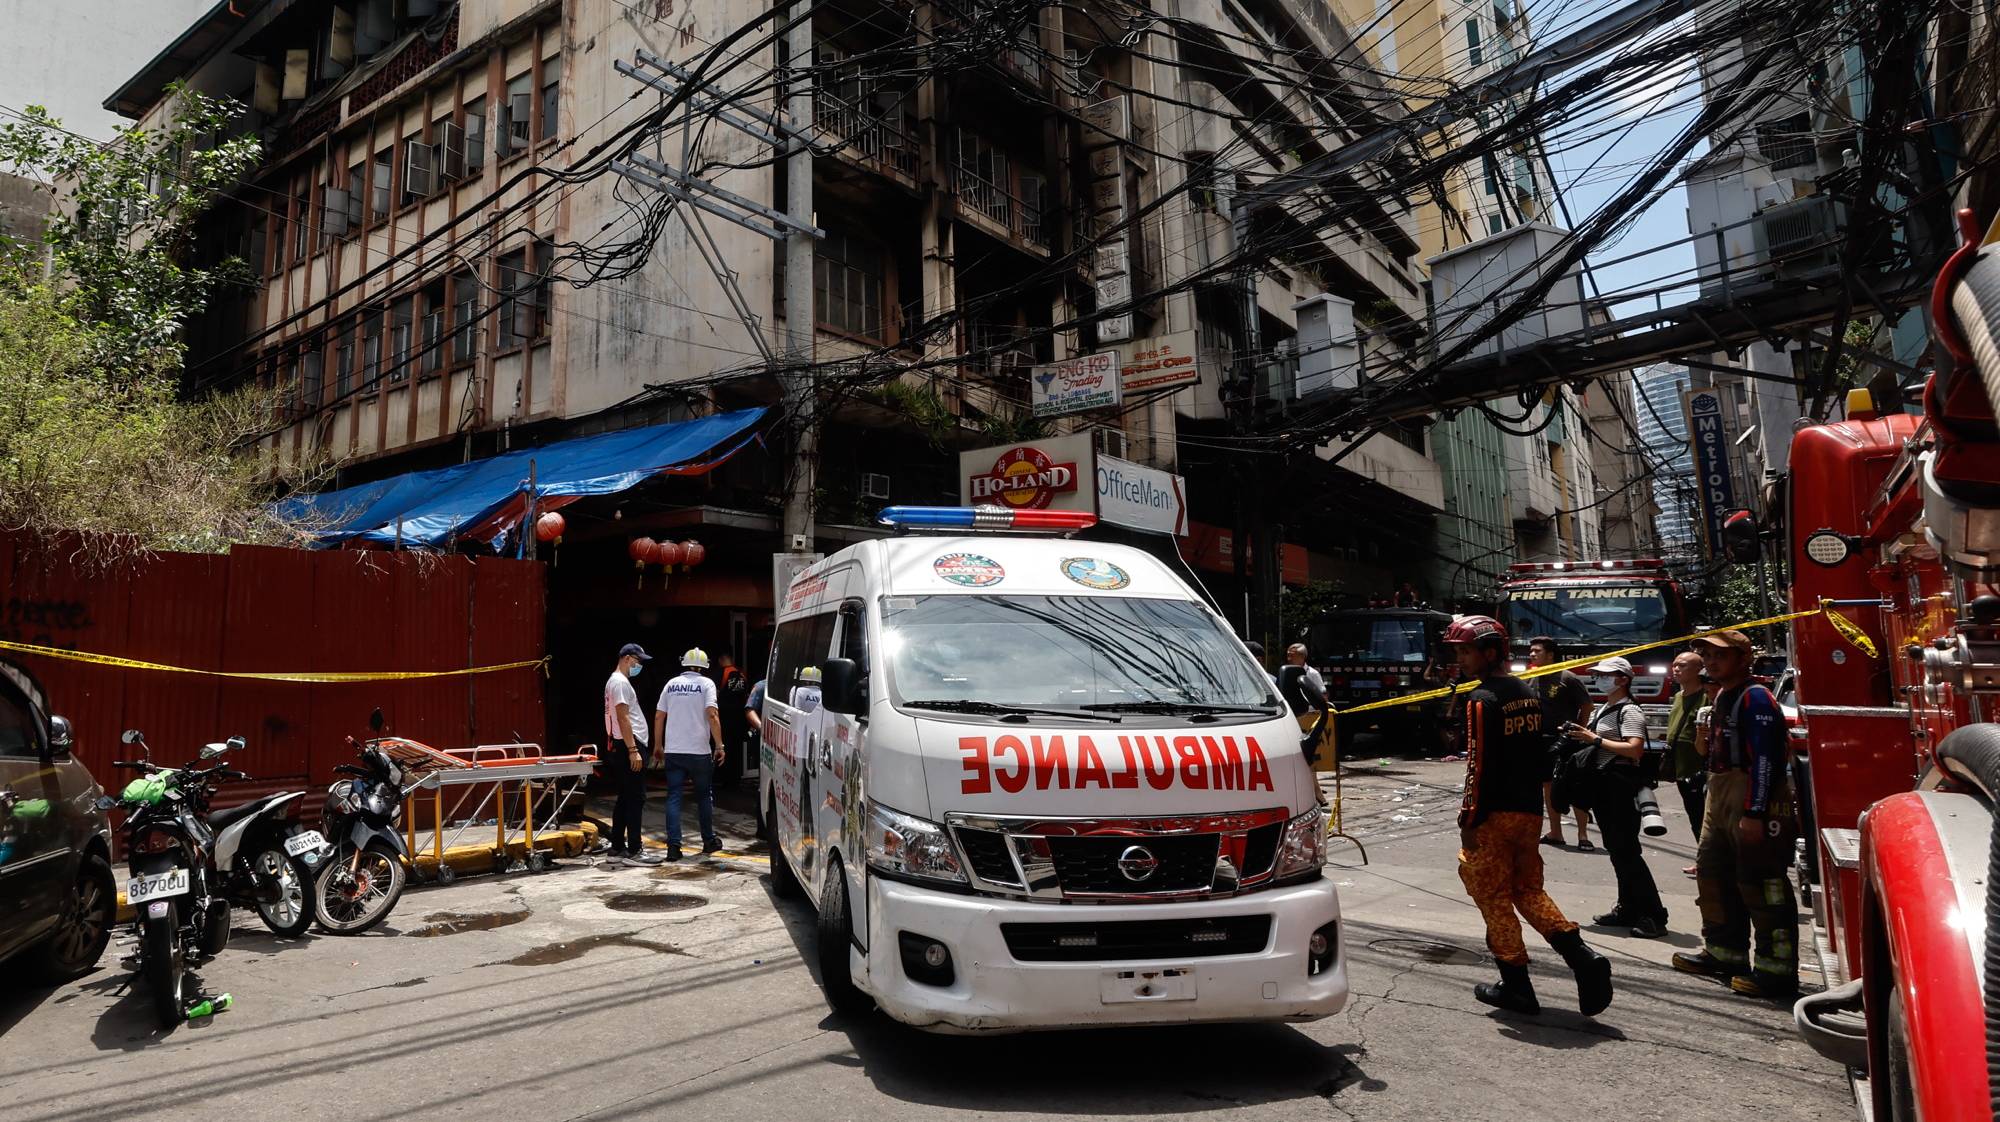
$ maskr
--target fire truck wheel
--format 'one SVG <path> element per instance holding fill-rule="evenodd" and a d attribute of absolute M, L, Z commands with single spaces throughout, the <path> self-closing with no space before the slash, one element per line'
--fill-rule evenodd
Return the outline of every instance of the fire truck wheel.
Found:
<path fill-rule="evenodd" d="M 1890 1108 L 1889 1118 L 1883 1122 L 1916 1122 L 1919 1116 L 1916 1108 L 1911 1068 L 1908 1024 L 1900 988 L 1892 978 L 1889 988 L 1887 1049 L 1887 1097 Z"/>
<path fill-rule="evenodd" d="M 836 856 L 825 868 L 825 886 L 821 894 L 817 930 L 817 951 L 821 985 L 830 1007 L 836 1014 L 847 1016 L 864 1013 L 872 1006 L 871 1000 L 853 983 L 850 962 L 851 928 L 847 889 L 843 866 Z"/>

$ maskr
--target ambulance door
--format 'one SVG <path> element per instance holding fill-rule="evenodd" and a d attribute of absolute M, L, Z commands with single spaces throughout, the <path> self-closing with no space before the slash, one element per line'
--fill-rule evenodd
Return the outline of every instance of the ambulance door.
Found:
<path fill-rule="evenodd" d="M 821 847 L 838 849 L 847 879 L 848 899 L 855 933 L 866 932 L 865 902 L 861 879 L 864 869 L 864 855 L 860 850 L 862 802 L 863 742 L 867 709 L 864 701 L 857 713 L 841 713 L 821 705 L 820 743 L 813 774 L 814 833 Z M 840 603 L 832 650 L 834 657 L 854 662 L 864 682 L 868 663 L 867 614 L 863 600 L 853 598 Z"/>
<path fill-rule="evenodd" d="M 763 710 L 765 747 L 771 764 L 761 782 L 768 785 L 767 813 L 773 813 L 772 832 L 776 849 L 773 861 L 789 855 L 802 883 L 815 884 L 812 807 L 810 790 L 812 758 L 818 747 L 819 688 L 815 680 L 831 641 L 835 620 L 831 604 L 824 612 L 785 619 L 777 629 Z"/>
<path fill-rule="evenodd" d="M 793 850 L 801 880 L 817 899 L 822 883 L 821 868 L 823 853 L 818 804 L 824 793 L 817 776 L 823 766 L 827 736 L 826 715 L 821 704 L 823 664 L 829 655 L 837 617 L 832 605 L 805 620 L 794 678 L 786 696 L 797 768 L 793 781 L 798 811 L 799 834 Z"/>

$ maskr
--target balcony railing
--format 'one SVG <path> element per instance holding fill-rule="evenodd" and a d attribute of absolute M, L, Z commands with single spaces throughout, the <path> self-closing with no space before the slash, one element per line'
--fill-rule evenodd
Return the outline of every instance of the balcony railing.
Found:
<path fill-rule="evenodd" d="M 914 184 L 919 168 L 919 145 L 915 135 L 904 126 L 899 115 L 884 115 L 866 106 L 852 103 L 822 91 L 814 95 L 815 123 L 839 147 L 841 153 L 861 163 Z"/>
<path fill-rule="evenodd" d="M 1038 175 L 1017 173 L 1005 158 L 980 161 L 982 166 L 994 167 L 1008 176 L 1010 183 L 999 183 L 975 170 L 969 155 L 972 151 L 972 134 L 960 129 L 959 143 L 949 167 L 950 184 L 964 210 L 985 219 L 1019 241 L 1046 251 L 1050 246 L 1049 218 L 1039 198 L 1042 179 Z M 1031 184 L 1030 198 L 1024 198 L 1013 189 L 1016 182 Z"/>

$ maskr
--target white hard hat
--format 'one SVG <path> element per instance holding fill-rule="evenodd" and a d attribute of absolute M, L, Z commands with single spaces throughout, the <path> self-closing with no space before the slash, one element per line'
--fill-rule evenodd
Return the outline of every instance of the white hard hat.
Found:
<path fill-rule="evenodd" d="M 816 666 L 803 667 L 799 672 L 799 680 L 803 682 L 820 683 L 822 679 L 822 670 Z"/>
<path fill-rule="evenodd" d="M 690 649 L 682 655 L 681 663 L 683 667 L 703 669 L 709 668 L 710 664 L 709 656 L 700 647 Z"/>

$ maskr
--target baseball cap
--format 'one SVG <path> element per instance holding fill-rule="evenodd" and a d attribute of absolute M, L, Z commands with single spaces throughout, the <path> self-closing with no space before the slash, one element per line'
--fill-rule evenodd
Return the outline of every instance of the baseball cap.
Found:
<path fill-rule="evenodd" d="M 1720 648 L 1733 648 L 1741 651 L 1747 655 L 1753 654 L 1753 645 L 1748 636 L 1739 630 L 1727 630 L 1693 640 L 1691 646 L 1705 645 Z"/>
<path fill-rule="evenodd" d="M 1632 675 L 1633 671 L 1631 663 L 1626 658 L 1613 656 L 1602 660 L 1590 668 L 1592 672 L 1599 673 Z"/>
<path fill-rule="evenodd" d="M 620 657 L 629 656 L 634 656 L 643 661 L 648 661 L 653 657 L 646 653 L 640 645 L 635 643 L 626 643 L 619 651 Z"/>

